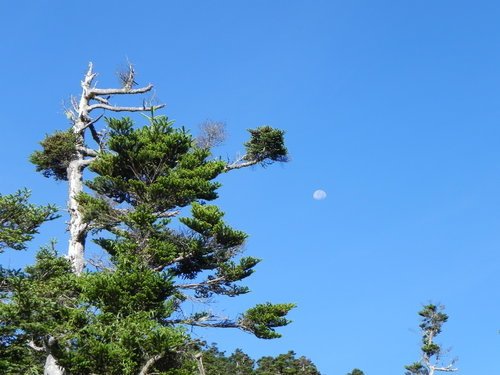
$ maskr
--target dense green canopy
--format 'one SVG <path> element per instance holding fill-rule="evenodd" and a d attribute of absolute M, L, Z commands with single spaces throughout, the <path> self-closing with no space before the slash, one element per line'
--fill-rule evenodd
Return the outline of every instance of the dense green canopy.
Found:
<path fill-rule="evenodd" d="M 253 273 L 259 259 L 240 255 L 247 234 L 228 225 L 221 210 L 210 202 L 216 199 L 220 184 L 215 180 L 219 175 L 241 167 L 212 157 L 209 147 L 198 147 L 195 139 L 184 128 L 177 128 L 164 116 L 152 117 L 147 126 L 135 127 L 131 119 L 107 119 L 108 129 L 106 140 L 89 167 L 93 177 L 85 182 L 88 189 L 77 196 L 80 211 L 91 237 L 101 250 L 99 259 L 90 259 L 87 271 L 80 275 L 74 273 L 70 260 L 59 255 L 54 244 L 41 250 L 34 265 L 21 272 L 4 274 L 5 285 L 0 312 L 2 334 L 3 374 L 39 373 L 47 353 L 69 374 L 192 374 L 197 363 L 193 359 L 200 351 L 200 343 L 189 336 L 185 327 L 192 326 L 242 329 L 264 339 L 281 337 L 275 329 L 291 322 L 285 317 L 294 304 L 259 304 L 233 318 L 222 317 L 196 303 L 205 301 L 214 295 L 236 296 L 250 291 L 239 283 Z M 64 169 L 72 159 L 76 146 L 72 147 L 70 133 L 58 132 L 41 143 L 43 149 L 33 154 L 32 160 L 45 176 L 64 180 Z M 21 194 L 16 203 L 33 215 L 29 221 L 4 221 L 3 242 L 12 247 L 22 248 L 42 221 L 52 218 L 53 207 L 36 208 L 27 204 Z M 267 127 L 256 131 L 247 145 L 250 153 L 241 163 L 268 164 L 284 158 L 283 133 Z M 194 302 L 193 313 L 186 315 L 182 306 Z"/>

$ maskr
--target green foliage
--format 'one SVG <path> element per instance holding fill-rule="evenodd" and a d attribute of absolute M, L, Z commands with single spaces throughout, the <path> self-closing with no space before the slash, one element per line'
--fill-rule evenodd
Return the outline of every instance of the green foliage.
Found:
<path fill-rule="evenodd" d="M 57 355 L 58 361 L 70 374 L 81 375 L 94 373 L 111 374 L 137 374 L 151 356 L 161 355 L 153 367 L 159 371 L 182 368 L 180 352 L 189 350 L 189 340 L 183 329 L 162 323 L 173 311 L 161 300 L 171 283 L 147 270 L 138 271 L 136 264 L 120 264 L 120 269 L 116 273 L 88 273 L 78 277 L 74 275 L 67 259 L 58 256 L 53 248 L 47 247 L 38 252 L 36 264 L 27 268 L 25 273 L 10 275 L 8 279 L 10 286 L 9 301 L 0 305 L 1 331 L 0 352 L 6 360 L 0 362 L 0 367 L 8 374 L 28 373 L 42 366 L 43 356 L 25 345 L 29 341 L 41 348 L 51 345 L 51 351 Z"/>
<path fill-rule="evenodd" d="M 73 341 L 73 350 L 63 354 L 59 359 L 59 363 L 76 375 L 99 373 L 113 375 L 127 375 L 137 374 L 149 358 L 156 355 L 160 356 L 154 367 L 157 372 L 181 367 L 180 357 L 176 351 L 185 350 L 187 338 L 183 331 L 177 328 L 163 326 L 156 320 L 151 318 L 150 314 L 141 311 L 118 317 L 114 314 L 102 313 L 96 314 L 85 327 L 80 330 L 78 335 Z"/>
<path fill-rule="evenodd" d="M 251 257 L 234 258 L 239 254 L 247 236 L 244 232 L 232 228 L 224 222 L 224 214 L 218 207 L 204 203 L 216 198 L 219 183 L 212 181 L 224 171 L 225 164 L 219 160 L 209 160 L 210 150 L 198 148 L 190 134 L 183 129 L 175 129 L 166 117 L 154 117 L 149 126 L 134 128 L 131 119 L 107 119 L 110 129 L 106 152 L 102 152 L 90 166 L 96 177 L 86 183 L 97 195 L 82 194 L 77 198 L 85 220 L 96 233 L 109 232 L 94 240 L 110 255 L 110 269 L 88 274 L 81 278 L 84 302 L 99 311 L 89 325 L 90 329 L 103 320 L 103 327 L 111 326 L 115 335 L 100 353 L 94 353 L 90 356 L 106 358 L 111 365 L 106 371 L 111 374 L 116 367 L 126 374 L 129 367 L 117 366 L 122 353 L 128 353 L 130 369 L 136 369 L 140 358 L 132 348 L 114 348 L 113 342 L 122 342 L 120 323 L 123 319 L 136 319 L 141 316 L 153 325 L 152 331 L 171 334 L 176 324 L 194 325 L 241 328 L 263 338 L 275 338 L 280 336 L 274 329 L 290 323 L 285 317 L 294 304 L 259 305 L 249 310 L 236 322 L 220 319 L 208 312 L 199 311 L 183 319 L 173 318 L 181 313 L 180 305 L 187 299 L 206 299 L 215 294 L 233 296 L 249 292 L 248 288 L 236 284 L 252 274 L 259 260 Z M 172 346 L 153 345 L 147 350 L 143 347 L 153 339 L 148 337 L 141 346 L 149 357 L 161 353 L 168 353 Z M 184 206 L 191 206 L 191 215 L 180 217 L 178 221 L 185 229 L 173 229 L 170 224 Z M 177 353 L 190 353 L 190 340 L 180 335 Z M 162 360 L 157 361 L 155 369 L 174 369 L 171 358 L 168 366 L 162 364 Z M 103 333 L 98 333 L 96 341 L 105 342 Z M 188 367 L 193 365 L 193 361 L 187 360 Z M 188 285 L 182 280 L 193 280 Z M 184 371 L 182 366 L 175 371 Z"/>
<path fill-rule="evenodd" d="M 246 151 L 245 159 L 251 161 L 256 161 L 264 165 L 272 163 L 274 161 L 283 162 L 288 161 L 288 152 L 284 144 L 284 131 L 267 126 L 263 126 L 256 129 L 248 129 L 252 139 L 245 143 Z"/>
<path fill-rule="evenodd" d="M 257 361 L 258 367 L 255 372 L 256 375 L 320 375 L 320 374 L 315 365 L 308 359 L 304 357 L 295 358 L 295 354 L 292 350 L 287 353 L 279 355 L 276 357 L 263 357 Z"/>
<path fill-rule="evenodd" d="M 405 366 L 406 371 L 405 374 L 408 375 L 428 375 L 428 369 L 420 362 L 415 362 L 410 365 Z"/>
<path fill-rule="evenodd" d="M 149 373 L 168 375 L 186 375 L 195 373 L 197 364 L 194 356 L 199 350 L 197 343 L 186 332 L 186 325 L 239 328 L 266 339 L 281 337 L 274 329 L 289 324 L 286 314 L 293 308 L 293 304 L 262 304 L 250 309 L 237 320 L 222 318 L 197 307 L 192 315 L 186 317 L 181 306 L 189 300 L 205 301 L 214 295 L 236 296 L 248 292 L 248 288 L 238 283 L 253 273 L 260 259 L 240 256 L 247 235 L 224 222 L 224 214 L 218 207 L 206 203 L 217 198 L 218 183 L 215 178 L 226 171 L 226 162 L 212 159 L 208 147 L 200 148 L 185 129 L 176 129 L 167 117 L 151 117 L 149 126 L 136 128 L 130 119 L 107 119 L 109 132 L 100 152 L 89 166 L 95 177 L 86 183 L 91 192 L 77 195 L 79 208 L 94 240 L 102 249 L 104 264 L 78 276 L 74 274 L 69 261 L 57 255 L 53 246 L 41 250 L 34 265 L 19 273 L 0 269 L 0 290 L 3 302 L 0 306 L 0 353 L 8 360 L 0 360 L 0 370 L 4 373 L 40 373 L 45 353 L 50 352 L 71 375 L 96 374 L 138 374 L 147 366 Z M 43 151 L 36 151 L 30 159 L 45 176 L 65 180 L 68 164 L 75 158 L 77 137 L 70 132 L 59 132 L 41 142 Z M 1 238 L 5 246 L 22 248 L 42 221 L 53 217 L 54 212 L 51 206 L 35 209 L 21 196 L 17 203 L 32 215 L 22 215 L 26 221 L 4 221 L 6 229 L 19 230 Z M 283 160 L 286 150 L 277 146 L 284 133 L 266 127 L 255 132 L 246 147 L 260 163 Z M 227 373 L 246 375 L 240 364 L 253 368 L 254 362 L 242 352 L 236 352 L 229 361 L 239 364 Z"/>
<path fill-rule="evenodd" d="M 364 375 L 364 372 L 358 369 L 354 369 L 349 373 L 346 375 Z"/>
<path fill-rule="evenodd" d="M 288 314 L 288 312 L 296 306 L 290 303 L 280 304 L 275 304 L 268 303 L 264 304 L 260 304 L 246 311 L 240 320 L 240 323 L 243 328 L 256 335 L 257 337 L 267 339 L 279 338 L 282 334 L 275 332 L 275 328 L 284 326 L 292 322 L 284 317 Z"/>
<path fill-rule="evenodd" d="M 108 270 L 88 274 L 82 280 L 85 298 L 102 313 L 110 313 L 116 315 L 125 316 L 138 311 L 164 316 L 166 314 L 164 302 L 173 292 L 173 284 L 170 277 L 163 273 L 156 272 L 152 270 L 134 256 L 124 255 L 115 258 L 116 269 L 112 271 Z"/>
<path fill-rule="evenodd" d="M 134 128 L 131 119 L 108 119 L 110 130 L 108 141 L 109 151 L 100 154 L 90 167 L 97 176 L 86 184 L 98 195 L 81 194 L 78 199 L 85 219 L 95 231 L 109 231 L 115 238 L 98 237 L 95 241 L 111 255 L 135 254 L 151 269 L 164 271 L 172 277 L 192 279 L 206 274 L 206 281 L 197 284 L 194 289 L 196 297 L 208 298 L 213 294 L 223 294 L 233 296 L 248 292 L 247 288 L 233 284 L 253 274 L 253 268 L 260 260 L 247 256 L 236 263 L 233 259 L 239 252 L 247 236 L 244 232 L 233 229 L 223 221 L 224 214 L 217 206 L 203 204 L 217 197 L 216 190 L 220 185 L 212 180 L 224 171 L 225 164 L 218 160 L 208 160 L 210 150 L 197 148 L 190 134 L 183 129 L 175 129 L 165 116 L 152 118 L 149 126 Z M 191 205 L 191 217 L 181 217 L 178 221 L 186 226 L 187 230 L 176 231 L 168 227 L 171 217 L 186 205 Z"/>
<path fill-rule="evenodd" d="M 198 199 L 212 200 L 217 197 L 215 190 L 221 185 L 210 181 L 223 171 L 224 163 L 220 161 L 206 161 L 210 150 L 193 148 L 193 138 L 183 129 L 174 129 L 170 120 L 163 116 L 153 118 L 150 126 L 134 129 L 131 119 L 107 119 L 110 130 L 108 143 L 109 151 L 101 154 L 89 168 L 98 175 L 93 181 L 88 182 L 88 186 L 97 193 L 110 198 L 117 203 L 125 202 L 133 206 L 141 204 L 147 205 L 154 213 L 163 213 L 176 207 L 183 207 Z"/>
<path fill-rule="evenodd" d="M 58 257 L 52 245 L 44 248 L 38 253 L 35 265 L 26 268 L 26 272 L 9 272 L 4 281 L 8 287 L 2 295 L 2 301 L 0 305 L 1 337 L 0 353 L 3 360 L 0 365 L 5 374 L 38 374 L 45 358 L 44 353 L 32 349 L 27 346 L 28 341 L 41 348 L 49 348 L 55 352 L 60 350 L 59 343 L 73 338 L 78 329 L 84 327 L 86 323 L 85 311 L 78 306 L 79 288 L 77 278 L 73 273 L 70 264 L 67 259 Z"/>
<path fill-rule="evenodd" d="M 220 351 L 214 343 L 210 347 L 203 352 L 203 362 L 206 375 L 300 375 L 321 375 L 316 366 L 308 359 L 302 356 L 296 359 L 296 355 L 292 350 L 285 354 L 281 354 L 275 357 L 267 356 L 255 361 L 246 354 L 241 349 L 237 349 L 230 356 L 226 356 L 225 353 Z"/>
<path fill-rule="evenodd" d="M 227 358 L 224 353 L 220 351 L 213 343 L 209 348 L 204 351 L 202 356 L 204 369 L 207 375 L 224 375 L 228 374 L 237 375 L 252 375 L 255 373 L 254 369 L 255 361 L 242 351 L 238 349 Z"/>
<path fill-rule="evenodd" d="M 76 148 L 77 142 L 77 136 L 70 130 L 65 131 L 58 131 L 51 135 L 47 135 L 44 140 L 40 142 L 42 150 L 31 153 L 30 160 L 36 167 L 36 171 L 41 172 L 46 177 L 52 177 L 57 180 L 67 180 L 67 168 L 70 162 L 76 159 L 77 152 Z"/>
<path fill-rule="evenodd" d="M 54 219 L 59 216 L 55 214 L 57 210 L 55 206 L 51 205 L 43 206 L 37 206 L 28 202 L 31 193 L 25 189 L 10 195 L 0 195 L 0 252 L 6 247 L 18 250 L 22 250 L 26 248 L 26 242 L 30 241 L 37 232 L 38 234 L 38 228 L 43 222 Z"/>

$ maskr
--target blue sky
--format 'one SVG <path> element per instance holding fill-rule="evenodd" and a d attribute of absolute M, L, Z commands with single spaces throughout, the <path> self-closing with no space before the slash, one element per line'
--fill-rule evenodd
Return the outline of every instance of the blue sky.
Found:
<path fill-rule="evenodd" d="M 1 148 L 0 193 L 7 194 L 24 185 L 32 189 L 35 202 L 55 202 L 64 207 L 65 186 L 38 176 L 26 159 L 46 133 L 67 127 L 61 102 L 80 93 L 79 83 L 90 60 L 94 62 L 100 86 L 116 85 L 115 73 L 128 59 L 135 64 L 139 83 L 155 83 L 157 97 L 168 105 L 163 113 L 192 130 L 207 118 L 227 122 L 229 139 L 217 152 L 230 158 L 242 151 L 247 128 L 268 124 L 285 130 L 292 161 L 286 165 L 237 171 L 224 177 L 220 202 L 230 224 L 251 234 L 246 253 L 264 259 L 248 283 L 253 293 L 236 299 L 221 299 L 214 308 L 232 315 L 262 301 L 295 302 L 300 306 L 290 314 L 295 323 L 282 330 L 284 338 L 265 342 L 240 332 L 199 330 L 194 333 L 230 352 L 238 346 L 255 357 L 293 350 L 312 359 L 325 375 L 343 375 L 356 366 L 369 374 L 403 374 L 403 366 L 419 358 L 418 311 L 428 300 L 444 304 L 450 317 L 440 341 L 459 358 L 460 375 L 493 374 L 499 372 L 500 251 L 500 4 L 495 1 L 209 1 L 113 1 L 101 2 L 37 1 L 0 2 L 2 101 L 0 105 Z M 57 235 L 62 251 L 66 243 L 62 220 L 47 225 L 34 243 L 33 248 Z M 18 267 L 30 262 L 35 248 L 25 253 L 5 253 L 1 263 Z M 322 188 L 329 196 L 323 201 L 312 200 L 313 191 Z"/>

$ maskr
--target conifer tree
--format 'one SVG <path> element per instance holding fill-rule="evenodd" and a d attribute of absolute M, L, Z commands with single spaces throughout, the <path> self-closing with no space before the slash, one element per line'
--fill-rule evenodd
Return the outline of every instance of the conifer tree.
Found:
<path fill-rule="evenodd" d="M 196 364 L 192 359 L 201 346 L 187 334 L 185 327 L 192 326 L 241 329 L 264 339 L 281 337 L 274 329 L 288 324 L 287 313 L 295 306 L 289 303 L 275 304 L 267 303 L 259 304 L 236 317 L 230 318 L 196 307 L 193 314 L 185 315 L 183 306 L 194 301 L 205 301 L 215 295 L 237 296 L 250 291 L 239 282 L 252 274 L 260 259 L 240 255 L 246 234 L 229 226 L 223 219 L 224 213 L 214 204 L 220 184 L 215 180 L 221 174 L 257 164 L 267 165 L 288 160 L 282 131 L 266 126 L 251 130 L 244 157 L 231 163 L 212 156 L 209 142 L 198 142 L 185 128 L 177 128 L 166 116 L 157 116 L 156 111 L 163 105 L 144 105 L 140 107 L 123 107 L 110 104 L 113 96 L 148 92 L 152 85 L 136 89 L 132 66 L 123 79 L 123 88 L 99 89 L 92 84 L 96 75 L 91 65 L 82 82 L 83 93 L 79 101 L 73 100 L 73 109 L 68 112 L 72 127 L 67 131 L 58 131 L 41 142 L 42 149 L 32 155 L 31 160 L 44 176 L 68 182 L 69 242 L 67 256 L 60 256 L 54 243 L 41 250 L 34 265 L 17 274 L 8 275 L 9 292 L 0 312 L 5 330 L 2 341 L 8 349 L 11 342 L 24 342 L 23 353 L 28 359 L 21 369 L 8 360 L 6 374 L 37 372 L 42 366 L 45 375 L 80 374 L 193 374 Z M 101 116 L 91 118 L 91 113 L 98 110 L 121 111 L 150 111 L 146 125 L 137 127 L 130 118 L 106 118 L 107 129 L 97 131 L 95 125 Z M 89 259 L 85 252 L 90 237 L 102 251 L 101 259 Z M 92 173 L 87 180 L 83 172 L 87 168 Z"/>
<path fill-rule="evenodd" d="M 354 369 L 346 375 L 364 375 L 364 372 L 356 368 L 357 369 Z"/>
<path fill-rule="evenodd" d="M 295 358 L 296 354 L 292 351 L 285 354 L 281 354 L 276 357 L 263 357 L 257 361 L 258 366 L 255 373 L 257 375 L 320 375 L 320 374 L 315 365 L 308 359 L 304 357 Z"/>
<path fill-rule="evenodd" d="M 422 333 L 421 360 L 412 364 L 405 366 L 406 370 L 405 375 L 433 375 L 437 372 L 454 372 L 458 369 L 454 367 L 455 359 L 450 364 L 446 365 L 442 364 L 443 351 L 441 346 L 435 342 L 436 336 L 441 333 L 442 325 L 448 321 L 448 315 L 443 312 L 444 307 L 440 305 L 429 304 L 424 306 L 422 310 L 417 313 L 422 317 L 420 328 Z"/>

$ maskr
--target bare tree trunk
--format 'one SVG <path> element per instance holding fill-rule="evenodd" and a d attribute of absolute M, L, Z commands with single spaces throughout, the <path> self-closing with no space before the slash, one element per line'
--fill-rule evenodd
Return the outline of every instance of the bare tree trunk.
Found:
<path fill-rule="evenodd" d="M 44 375 L 66 375 L 66 371 L 61 367 L 57 364 L 56 360 L 52 354 L 49 354 L 47 357 L 44 368 Z"/>
<path fill-rule="evenodd" d="M 198 369 L 199 375 L 206 375 L 203 363 L 203 357 L 202 353 L 197 353 L 195 356 L 195 358 L 197 362 Z"/>
<path fill-rule="evenodd" d="M 87 226 L 83 221 L 83 216 L 78 207 L 78 203 L 76 200 L 76 196 L 83 191 L 83 171 L 84 167 L 81 162 L 81 160 L 76 160 L 71 162 L 68 168 L 68 209 L 70 216 L 69 227 L 70 239 L 69 237 L 68 255 L 73 267 L 74 272 L 78 275 L 82 273 L 84 268 L 84 255 L 85 243 L 87 232 Z"/>

